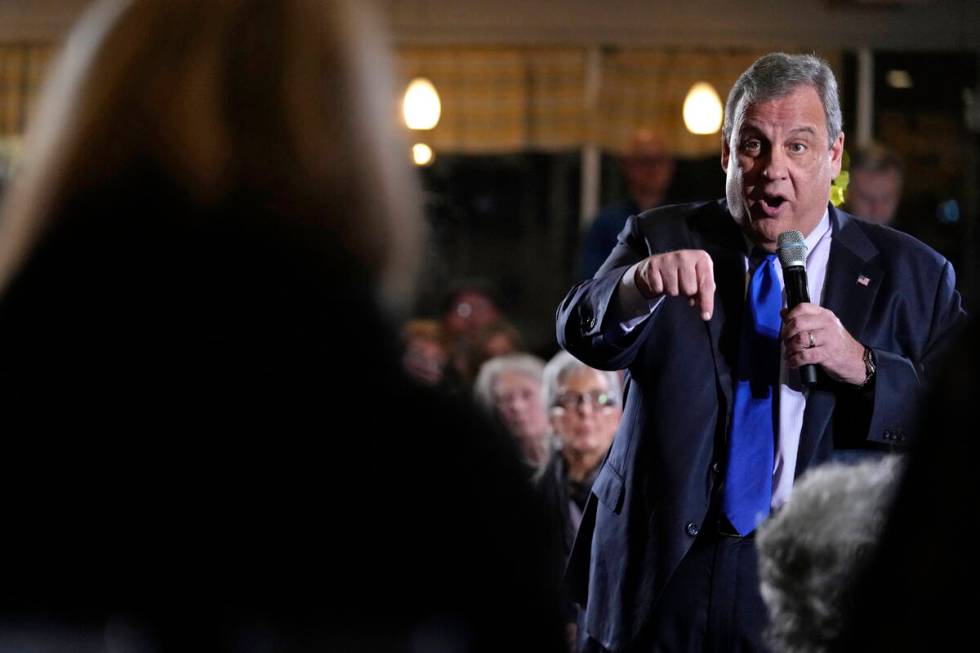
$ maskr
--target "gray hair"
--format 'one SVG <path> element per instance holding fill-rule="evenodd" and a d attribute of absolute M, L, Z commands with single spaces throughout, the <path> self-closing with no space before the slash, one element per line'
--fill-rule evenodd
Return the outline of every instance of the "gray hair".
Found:
<path fill-rule="evenodd" d="M 543 360 L 534 355 L 523 353 L 516 353 L 502 355 L 489 359 L 481 365 L 479 372 L 474 383 L 474 395 L 479 404 L 492 411 L 495 406 L 493 391 L 497 377 L 504 373 L 517 373 L 526 376 L 539 384 L 542 383 L 545 365 Z"/>
<path fill-rule="evenodd" d="M 840 649 L 843 626 L 855 596 L 853 582 L 872 558 L 891 507 L 904 464 L 901 456 L 890 454 L 880 458 L 855 464 L 832 463 L 812 469 L 800 479 L 787 503 L 758 529 L 756 540 L 762 595 L 772 619 L 764 637 L 773 650 L 785 653 L 824 653 Z"/>
<path fill-rule="evenodd" d="M 832 146 L 842 130 L 843 122 L 836 79 L 827 62 L 813 55 L 805 54 L 792 55 L 779 52 L 764 55 L 755 61 L 737 80 L 731 90 L 726 101 L 723 134 L 726 143 L 730 143 L 733 130 L 749 105 L 785 96 L 801 85 L 807 85 L 813 87 L 821 99 L 826 119 L 828 135 L 828 146 Z"/>
<path fill-rule="evenodd" d="M 588 366 L 566 351 L 560 351 L 551 358 L 544 369 L 544 394 L 545 408 L 550 411 L 557 403 L 557 399 L 562 385 L 571 373 L 580 369 L 591 369 L 605 378 L 607 386 L 607 392 L 617 403 L 621 403 L 622 394 L 621 389 L 621 382 L 617 372 L 597 370 Z"/>

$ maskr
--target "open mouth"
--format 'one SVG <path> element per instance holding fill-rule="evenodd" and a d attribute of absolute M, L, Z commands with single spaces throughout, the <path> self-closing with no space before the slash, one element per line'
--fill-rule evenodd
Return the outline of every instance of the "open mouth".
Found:
<path fill-rule="evenodd" d="M 776 195 L 764 194 L 758 201 L 758 203 L 761 207 L 766 215 L 775 216 L 778 212 L 780 207 L 786 202 L 786 198 Z"/>

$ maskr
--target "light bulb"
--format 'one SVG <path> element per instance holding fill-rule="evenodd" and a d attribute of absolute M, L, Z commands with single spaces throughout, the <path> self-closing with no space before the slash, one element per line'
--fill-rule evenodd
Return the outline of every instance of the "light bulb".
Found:
<path fill-rule="evenodd" d="M 722 125 L 723 111 L 721 101 L 713 86 L 706 82 L 697 82 L 690 88 L 683 105 L 683 117 L 686 128 L 693 134 L 713 134 L 718 132 Z"/>
<path fill-rule="evenodd" d="M 409 85 L 404 95 L 403 104 L 403 114 L 406 125 L 412 130 L 428 130 L 434 128 L 438 123 L 441 113 L 441 103 L 437 92 L 434 86 L 427 78 L 415 78 Z"/>
<path fill-rule="evenodd" d="M 434 153 L 430 146 L 423 143 L 417 143 L 412 146 L 412 154 L 413 162 L 418 166 L 426 166 L 431 164 L 434 159 Z"/>

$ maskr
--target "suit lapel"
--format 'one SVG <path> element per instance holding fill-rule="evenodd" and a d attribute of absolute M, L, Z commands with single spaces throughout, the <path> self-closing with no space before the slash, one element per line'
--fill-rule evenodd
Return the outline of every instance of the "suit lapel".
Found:
<path fill-rule="evenodd" d="M 883 280 L 883 271 L 875 262 L 878 250 L 865 235 L 853 217 L 830 206 L 829 210 L 833 227 L 831 247 L 824 286 L 822 306 L 834 312 L 851 336 L 860 341 L 871 312 L 875 298 Z M 796 468 L 797 478 L 808 468 L 822 437 L 825 433 L 836 403 L 832 387 L 821 381 L 808 395 L 800 437 Z"/>

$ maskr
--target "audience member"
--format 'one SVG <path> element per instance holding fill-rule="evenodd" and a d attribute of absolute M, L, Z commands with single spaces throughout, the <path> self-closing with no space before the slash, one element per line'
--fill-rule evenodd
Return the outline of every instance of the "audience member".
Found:
<path fill-rule="evenodd" d="M 443 382 L 448 361 L 448 354 L 440 323 L 436 320 L 424 319 L 413 319 L 404 324 L 401 331 L 404 350 L 402 361 L 408 375 L 424 385 L 438 386 Z"/>
<path fill-rule="evenodd" d="M 475 331 L 470 338 L 465 357 L 461 354 L 460 367 L 464 381 L 471 386 L 483 363 L 492 358 L 509 354 L 521 353 L 526 351 L 523 338 L 517 328 L 510 322 L 504 319 L 500 319 Z"/>
<path fill-rule="evenodd" d="M 974 317 L 949 351 L 949 355 L 928 396 L 922 416 L 923 431 L 908 454 L 907 471 L 902 476 L 877 549 L 865 572 L 857 577 L 852 609 L 846 614 L 842 651 L 868 653 L 937 650 L 963 650 L 975 636 L 975 605 L 971 593 L 980 580 L 970 547 L 971 517 L 980 499 L 972 465 L 979 453 L 977 438 L 970 433 L 978 398 L 976 370 L 980 368 L 980 327 Z"/>
<path fill-rule="evenodd" d="M 812 469 L 801 479 L 787 503 L 759 527 L 757 539 L 761 592 L 771 618 L 766 637 L 772 651 L 783 653 L 828 653 L 841 650 L 842 627 L 846 616 L 855 608 L 853 581 L 873 556 L 902 469 L 903 457 L 896 455 L 887 455 L 855 463 L 834 462 Z"/>
<path fill-rule="evenodd" d="M 468 280 L 456 283 L 446 294 L 442 302 L 441 319 L 450 357 L 448 371 L 451 383 L 457 390 L 468 394 L 479 368 L 474 365 L 477 333 L 504 319 L 491 285 L 480 280 Z"/>
<path fill-rule="evenodd" d="M 482 405 L 504 425 L 517 441 L 528 465 L 538 471 L 547 461 L 552 449 L 552 437 L 542 390 L 544 363 L 538 357 L 524 353 L 516 353 L 493 358 L 482 364 L 474 386 L 474 392 L 478 402 Z"/>
<path fill-rule="evenodd" d="M 138 631 L 139 650 L 562 651 L 564 644 L 556 579 L 550 576 L 542 514 L 512 441 L 459 401 L 408 382 L 402 371 L 395 318 L 410 301 L 419 241 L 418 197 L 393 123 L 391 65 L 364 3 L 340 0 L 284 1 L 108 0 L 95 3 L 69 39 L 33 124 L 19 176 L 9 189 L 0 223 L 0 349 L 4 403 L 4 585 L 0 639 L 26 628 L 26 642 L 51 644 L 48 633 L 74 632 L 58 650 L 117 650 L 119 632 Z"/>
<path fill-rule="evenodd" d="M 662 205 L 675 172 L 675 162 L 668 153 L 662 138 L 657 132 L 647 128 L 640 128 L 634 132 L 620 161 L 621 170 L 626 183 L 629 196 L 625 201 L 603 208 L 594 219 L 585 236 L 581 250 L 581 266 L 580 277 L 584 279 L 591 278 L 611 252 L 629 216 Z"/>
<path fill-rule="evenodd" d="M 896 152 L 882 144 L 874 143 L 856 150 L 850 156 L 849 172 L 850 176 L 846 194 L 846 205 L 849 211 L 866 220 L 893 227 L 911 235 L 927 244 L 949 259 L 957 269 L 963 267 L 968 248 L 958 203 L 944 188 L 921 189 L 917 192 L 907 192 L 905 184 L 905 171 L 902 161 Z"/>
<path fill-rule="evenodd" d="M 494 292 L 489 284 L 481 281 L 466 281 L 458 284 L 448 292 L 442 303 L 442 320 L 447 336 L 451 338 L 466 336 L 501 319 L 502 315 Z"/>
<path fill-rule="evenodd" d="M 970 632 L 970 603 L 962 600 L 961 590 L 977 579 L 960 555 L 961 544 L 942 532 L 972 508 L 976 494 L 968 480 L 976 448 L 971 439 L 958 436 L 959 429 L 968 419 L 977 392 L 971 380 L 977 365 L 976 326 L 974 321 L 952 350 L 956 352 L 929 393 L 921 422 L 929 427 L 905 457 L 890 455 L 853 465 L 831 463 L 806 474 L 787 503 L 760 527 L 757 542 L 760 558 L 761 591 L 771 614 L 769 641 L 773 651 L 807 653 L 948 650 L 960 648 Z"/>
<path fill-rule="evenodd" d="M 891 225 L 895 220 L 897 211 L 902 197 L 903 173 L 901 161 L 893 151 L 883 145 L 877 143 L 858 148 L 850 153 L 849 180 L 846 192 L 846 209 L 858 217 L 878 224 Z"/>
<path fill-rule="evenodd" d="M 551 426 L 559 445 L 537 479 L 538 488 L 544 497 L 562 538 L 562 563 L 566 559 L 571 549 L 593 481 L 610 445 L 622 414 L 620 376 L 615 372 L 597 370 L 587 366 L 566 352 L 560 351 L 548 362 L 544 372 L 545 399 L 549 412 Z"/>

